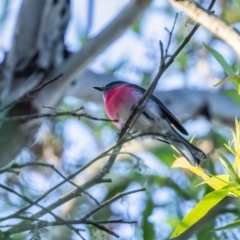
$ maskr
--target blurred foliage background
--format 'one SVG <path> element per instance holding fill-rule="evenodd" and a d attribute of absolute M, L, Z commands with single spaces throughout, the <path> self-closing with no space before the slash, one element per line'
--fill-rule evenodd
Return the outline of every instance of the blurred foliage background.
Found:
<path fill-rule="evenodd" d="M 176 157 L 172 147 L 149 138 L 136 140 L 125 145 L 107 177 L 111 178 L 113 182 L 99 184 L 88 190 L 100 203 L 120 192 L 146 187 L 147 191 L 128 196 L 111 204 L 92 216 L 92 220 L 104 220 L 117 218 L 139 221 L 134 225 L 111 224 L 108 227 L 120 235 L 120 239 L 153 239 L 160 240 L 167 239 L 182 219 L 211 189 L 208 185 L 195 186 L 202 181 L 188 170 L 170 168 Z M 216 88 L 212 86 L 227 76 L 219 64 L 203 46 L 203 42 L 218 50 L 236 71 L 239 67 L 238 59 L 230 47 L 201 27 L 160 80 L 156 90 L 157 96 L 176 96 L 172 99 L 164 98 L 167 105 L 180 119 L 190 134 L 189 139 L 195 135 L 193 143 L 205 151 L 208 157 L 202 167 L 214 175 L 224 173 L 224 169 L 217 158 L 216 149 L 233 161 L 234 157 L 224 146 L 231 138 L 231 131 L 234 127 L 235 116 L 239 116 L 240 111 L 232 114 L 230 108 L 238 108 L 237 104 L 227 99 L 229 110 L 216 102 L 217 110 L 213 112 L 206 101 L 209 96 L 221 96 L 224 92 L 234 89 L 229 82 Z M 53 5 L 48 8 L 46 1 L 35 1 L 43 11 L 37 11 L 41 23 L 47 10 L 51 12 L 48 16 L 52 25 L 42 36 L 56 36 L 62 45 L 52 41 L 54 51 L 42 50 L 39 38 L 32 38 L 38 51 L 30 48 L 10 65 L 9 60 L 17 51 L 21 52 L 14 42 L 21 35 L 26 36 L 32 29 L 24 26 L 25 31 L 20 32 L 14 27 L 22 20 L 21 9 L 28 5 L 30 1 L 2 0 L 0 4 L 0 71 L 1 105 L 12 94 L 20 93 L 23 87 L 31 85 L 32 76 L 38 77 L 43 73 L 42 80 L 56 69 L 61 72 L 61 66 L 67 63 L 71 55 L 78 52 L 108 24 L 112 21 L 128 1 L 77 1 L 49 1 Z M 170 29 L 177 11 L 167 1 L 153 0 L 140 18 L 127 28 L 123 35 L 105 49 L 95 58 L 86 64 L 88 71 L 95 74 L 87 79 L 86 74 L 74 78 L 69 91 L 44 94 L 45 89 L 41 90 L 48 106 L 64 110 L 73 110 L 83 106 L 89 114 L 98 117 L 106 117 L 100 94 L 92 90 L 93 85 L 101 86 L 110 80 L 119 79 L 139 84 L 144 87 L 148 87 L 157 71 L 160 57 L 158 41 L 162 40 L 166 45 L 168 38 L 168 33 L 164 28 Z M 67 176 L 74 172 L 101 152 L 115 143 L 118 132 L 111 123 L 70 117 L 37 120 L 39 128 L 32 130 L 31 124 L 25 121 L 15 122 L 11 125 L 1 124 L 1 146 L 2 157 L 8 162 L 14 160 L 21 163 L 29 161 L 39 161 L 53 164 Z M 60 181 L 60 177 L 48 168 L 28 167 L 21 169 L 20 174 L 6 173 L 0 175 L 0 182 L 34 200 Z M 234 202 L 206 222 L 191 239 L 239 239 L 240 233 L 238 229 L 214 232 L 213 229 L 234 221 L 239 214 L 238 202 Z M 15 234 L 11 239 L 79 239 L 79 237 L 65 226 L 61 226 Z M 65 219 L 79 218 L 94 207 L 95 203 L 87 196 L 83 195 L 68 202 L 54 211 Z M 218 0 L 213 8 L 218 16 L 239 29 L 240 15 L 240 0 Z M 14 212 L 27 204 L 10 192 L 0 188 L 0 218 Z M 180 44 L 194 24 L 180 11 L 170 48 L 171 53 Z M 1 117 L 38 113 L 36 105 L 31 98 L 14 106 Z M 85 239 L 115 239 L 92 226 L 80 226 L 86 231 L 81 233 Z M 98 171 L 107 158 L 104 158 L 76 177 L 73 181 L 79 185 Z M 73 189 L 70 184 L 65 184 L 56 190 L 41 202 L 45 207 Z M 33 21 L 30 9 L 25 9 L 25 23 Z M 52 106 L 50 98 L 59 93 L 61 101 Z M 199 104 L 197 112 L 187 113 L 194 106 L 196 100 Z M 15 224 L 21 220 L 11 219 L 0 224 Z M 56 20 L 55 10 L 63 6 L 61 14 Z M 196 92 L 196 96 L 183 94 L 186 89 Z M 28 210 L 30 216 L 39 209 L 35 206 Z M 42 24 L 35 24 L 36 36 Z M 42 219 L 51 221 L 52 217 L 47 214 Z M 210 2 L 202 0 L 201 3 L 205 8 Z M 60 19 L 66 19 L 65 25 L 58 24 Z M 188 103 L 184 109 L 180 106 L 183 101 Z M 13 70 L 10 78 L 7 74 L 9 68 Z M 51 55 L 48 65 L 46 54 Z M 8 149 L 4 144 L 14 146 Z M 29 44 L 26 39 L 22 44 Z M 40 97 L 32 96 L 39 101 Z M 58 34 L 54 28 L 60 29 Z M 68 11 L 68 16 L 62 11 Z M 84 84 L 80 83 L 85 77 Z M 1 227 L 1 231 L 7 230 Z"/>

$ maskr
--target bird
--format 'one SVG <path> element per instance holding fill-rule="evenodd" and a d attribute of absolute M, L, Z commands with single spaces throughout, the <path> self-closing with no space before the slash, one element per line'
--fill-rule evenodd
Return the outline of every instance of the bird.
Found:
<path fill-rule="evenodd" d="M 157 97 L 152 94 L 138 118 L 133 125 L 133 129 L 142 133 L 153 134 L 159 134 L 162 141 L 174 146 L 194 167 L 200 165 L 202 160 L 206 159 L 205 153 L 194 145 L 187 141 L 181 134 L 188 135 L 187 131 L 180 122 L 162 102 Z M 138 85 L 122 81 L 114 81 L 107 84 L 103 87 L 92 87 L 102 93 L 106 112 L 109 118 L 120 131 L 135 107 L 136 107 L 146 90 Z"/>

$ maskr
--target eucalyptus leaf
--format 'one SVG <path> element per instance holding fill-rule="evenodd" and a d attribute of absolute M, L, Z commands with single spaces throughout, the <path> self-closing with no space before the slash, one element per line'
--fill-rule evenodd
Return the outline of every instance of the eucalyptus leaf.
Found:
<path fill-rule="evenodd" d="M 236 228 L 240 228 L 240 220 L 238 220 L 234 222 L 226 225 L 222 227 L 215 229 L 214 230 L 214 231 L 227 230 Z"/>
<path fill-rule="evenodd" d="M 230 66 L 221 54 L 217 51 L 204 43 L 203 43 L 206 48 L 213 56 L 218 62 L 222 67 L 228 76 L 235 76 L 235 73 L 231 66 Z"/>

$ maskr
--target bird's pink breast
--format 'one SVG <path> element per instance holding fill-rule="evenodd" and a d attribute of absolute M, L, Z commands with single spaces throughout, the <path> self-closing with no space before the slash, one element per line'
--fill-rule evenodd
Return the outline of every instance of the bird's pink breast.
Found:
<path fill-rule="evenodd" d="M 130 110 L 133 105 L 137 104 L 138 100 L 138 99 L 133 88 L 128 86 L 123 85 L 125 86 L 120 86 L 113 89 L 107 92 L 104 97 L 104 100 L 107 114 L 111 120 L 120 120 L 123 115 L 124 115 L 125 117 L 126 113 L 130 113 Z M 121 122 L 113 122 L 113 123 L 116 127 L 120 129 L 121 127 Z"/>

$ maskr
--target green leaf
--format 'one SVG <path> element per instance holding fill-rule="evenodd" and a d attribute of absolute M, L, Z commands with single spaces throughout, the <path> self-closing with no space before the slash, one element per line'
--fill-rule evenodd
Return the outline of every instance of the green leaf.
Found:
<path fill-rule="evenodd" d="M 146 202 L 146 207 L 143 214 L 143 221 L 142 225 L 143 231 L 143 239 L 146 240 L 150 239 L 154 239 L 155 235 L 153 223 L 150 220 L 149 222 L 149 217 L 152 213 L 154 208 L 154 202 L 153 204 L 152 199 L 148 198 L 148 200 Z"/>
<path fill-rule="evenodd" d="M 139 22 L 135 22 L 132 26 L 132 30 L 136 33 L 140 35 L 141 31 L 140 26 L 140 22 L 138 21 Z"/>
<path fill-rule="evenodd" d="M 187 216 L 186 215 L 180 224 L 179 224 L 170 237 L 170 239 L 177 237 L 182 234 L 203 217 L 218 203 L 225 198 L 229 191 L 228 189 L 222 189 L 215 191 L 211 192 L 203 197 L 203 198 L 195 207 L 195 208 L 190 211 Z"/>
<path fill-rule="evenodd" d="M 240 97 L 238 93 L 236 91 L 232 90 L 227 90 L 222 93 L 222 94 L 230 98 L 236 103 L 240 106 Z"/>
<path fill-rule="evenodd" d="M 227 230 L 231 229 L 238 228 L 240 227 L 240 220 L 238 220 L 232 223 L 219 228 L 212 230 L 214 231 Z"/>
<path fill-rule="evenodd" d="M 210 219 L 208 219 L 208 223 L 204 225 L 202 229 L 200 227 L 196 233 L 196 239 L 199 240 L 211 240 L 209 239 L 214 240 L 221 240 L 218 238 L 216 238 L 216 233 L 213 231 L 212 231 L 215 227 L 215 223 L 216 223 L 214 218 Z"/>
<path fill-rule="evenodd" d="M 228 82 L 237 83 L 239 86 L 240 82 L 240 78 L 238 74 L 238 76 L 231 76 L 227 77 L 216 84 L 212 86 L 216 87 L 224 83 Z"/>
<path fill-rule="evenodd" d="M 204 43 L 203 43 L 204 45 L 207 49 L 214 57 L 222 67 L 228 76 L 234 76 L 235 74 L 234 70 L 232 68 L 226 61 L 222 55 L 217 51 Z"/>
<path fill-rule="evenodd" d="M 207 184 L 212 187 L 216 190 L 221 189 L 228 185 L 229 185 L 229 175 L 227 174 L 223 174 L 221 175 L 216 175 L 212 177 L 208 178 L 202 182 L 196 185 L 195 187 L 197 187 L 203 184 Z"/>
<path fill-rule="evenodd" d="M 238 176 L 234 170 L 233 166 L 231 164 L 226 157 L 222 154 L 218 152 L 218 155 L 220 160 L 224 167 L 227 171 L 234 182 L 236 182 L 236 184 L 240 185 L 240 180 Z"/>

